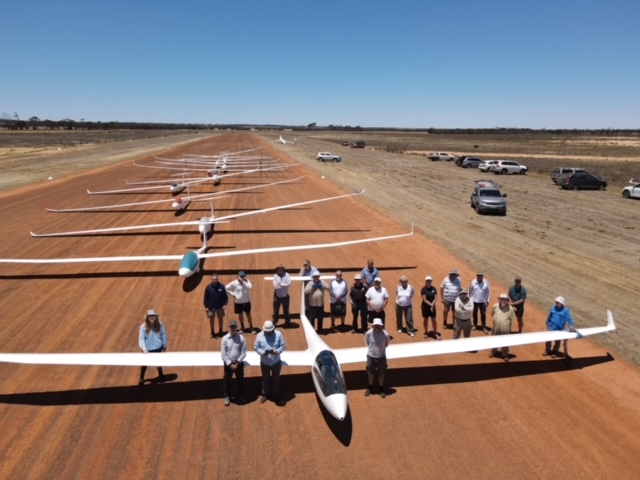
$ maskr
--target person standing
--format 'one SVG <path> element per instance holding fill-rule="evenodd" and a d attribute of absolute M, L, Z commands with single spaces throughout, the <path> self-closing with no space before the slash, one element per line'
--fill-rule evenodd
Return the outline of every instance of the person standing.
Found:
<path fill-rule="evenodd" d="M 291 325 L 290 308 L 290 297 L 289 292 L 291 285 L 291 277 L 285 270 L 284 265 L 278 265 L 276 268 L 276 272 L 273 278 L 274 293 L 273 302 L 273 324 L 277 326 L 280 308 L 282 307 L 285 322 L 283 327 L 288 329 Z"/>
<path fill-rule="evenodd" d="M 255 341 L 254 348 L 260 357 L 262 378 L 262 394 L 260 402 L 265 403 L 269 396 L 280 406 L 285 405 L 280 396 L 280 374 L 282 365 L 281 358 L 281 353 L 285 350 L 286 346 L 284 338 L 280 332 L 275 330 L 275 327 L 272 321 L 268 320 L 264 322 L 263 331 L 258 334 Z"/>
<path fill-rule="evenodd" d="M 309 305 L 305 307 L 308 312 L 308 318 L 313 328 L 317 327 L 317 332 L 322 334 L 322 327 L 324 315 L 324 297 L 325 292 L 328 288 L 327 284 L 320 279 L 320 272 L 314 272 L 312 275 L 312 281 L 308 282 L 304 289 L 305 297 L 308 297 Z"/>
<path fill-rule="evenodd" d="M 373 391 L 375 376 L 378 378 L 379 393 L 382 398 L 386 398 L 386 393 L 384 389 L 384 382 L 387 370 L 386 349 L 390 342 L 390 336 L 384 328 L 382 319 L 378 318 L 374 318 L 372 324 L 372 328 L 368 330 L 365 335 L 365 344 L 367 348 L 367 361 L 368 387 L 365 391 L 365 396 L 369 396 Z"/>
<path fill-rule="evenodd" d="M 245 330 L 244 321 L 244 315 L 246 314 L 250 332 L 254 333 L 258 333 L 253 327 L 251 309 L 250 292 L 253 286 L 244 271 L 239 271 L 236 280 L 233 281 L 226 285 L 227 292 L 233 296 L 235 300 L 234 307 L 234 313 L 239 316 L 240 325 L 243 331 Z"/>
<path fill-rule="evenodd" d="M 510 288 L 508 294 L 511 302 L 511 306 L 515 309 L 515 315 L 517 319 L 518 327 L 518 333 L 523 333 L 523 325 L 524 305 L 526 300 L 527 294 L 526 287 L 522 286 L 522 282 L 521 277 L 517 276 L 514 281 L 514 285 Z"/>
<path fill-rule="evenodd" d="M 425 285 L 421 290 L 421 296 L 422 300 L 421 307 L 421 311 L 423 319 L 424 335 L 424 339 L 428 338 L 428 321 L 431 319 L 433 330 L 434 339 L 438 340 L 442 339 L 441 335 L 437 330 L 436 305 L 437 289 L 432 284 L 432 276 L 426 276 L 425 281 Z"/>
<path fill-rule="evenodd" d="M 363 283 L 361 274 L 356 274 L 354 277 L 354 282 L 350 289 L 349 294 L 353 318 L 353 328 L 352 333 L 358 333 L 358 318 L 359 316 L 362 328 L 361 331 L 364 333 L 367 329 L 367 318 L 368 314 L 366 294 L 368 289 Z"/>
<path fill-rule="evenodd" d="M 302 268 L 300 269 L 299 276 L 312 278 L 314 273 L 319 273 L 318 269 L 310 263 L 309 259 L 304 260 Z M 309 306 L 310 304 L 308 295 L 305 292 L 305 314 L 308 318 L 310 316 L 309 311 Z M 305 288 L 310 280 L 303 280 L 303 288 Z"/>
<path fill-rule="evenodd" d="M 205 312 L 209 320 L 211 338 L 216 337 L 215 328 L 215 319 L 218 318 L 219 330 L 219 335 L 223 336 L 223 320 L 228 301 L 228 296 L 225 287 L 219 282 L 219 278 L 217 274 L 212 274 L 211 279 L 211 283 L 205 288 L 204 301 Z"/>
<path fill-rule="evenodd" d="M 346 301 L 349 291 L 349 287 L 343 278 L 343 274 L 341 270 L 337 270 L 335 279 L 330 282 L 329 287 L 331 326 L 332 331 L 336 331 L 336 327 L 335 322 L 336 318 L 340 318 L 341 322 L 341 330 L 344 329 L 346 310 Z"/>
<path fill-rule="evenodd" d="M 575 332 L 575 325 L 570 311 L 566 306 L 566 301 L 564 297 L 559 296 L 555 299 L 555 303 L 548 315 L 546 323 L 548 331 L 562 331 L 566 329 L 566 325 L 569 324 L 570 330 L 571 332 Z M 553 350 L 551 350 L 551 341 L 545 342 L 545 351 L 543 352 L 543 356 L 551 355 L 551 358 L 556 358 L 559 354 L 560 340 L 554 341 Z M 564 340 L 564 355 L 568 357 L 567 340 Z"/>
<path fill-rule="evenodd" d="M 484 275 L 482 272 L 478 272 L 476 278 L 471 282 L 469 290 L 469 295 L 473 303 L 473 330 L 477 330 L 478 326 L 478 311 L 480 312 L 481 326 L 482 331 L 487 335 L 489 332 L 486 325 L 486 309 L 490 299 L 490 287 L 488 281 L 484 279 Z"/>
<path fill-rule="evenodd" d="M 493 306 L 492 311 L 493 324 L 492 329 L 492 335 L 501 335 L 510 334 L 512 323 L 515 317 L 515 311 L 509 303 L 509 296 L 505 292 L 499 295 L 498 303 Z M 510 360 L 509 351 L 509 346 L 504 347 L 502 347 L 502 357 L 506 363 Z M 489 357 L 494 357 L 497 352 L 497 348 L 492 348 Z"/>
<path fill-rule="evenodd" d="M 361 275 L 364 283 L 367 288 L 372 288 L 375 278 L 379 278 L 380 274 L 377 268 L 374 267 L 374 262 L 371 258 L 367 262 L 367 266 L 362 270 Z"/>
<path fill-rule="evenodd" d="M 229 332 L 222 338 L 221 345 L 221 355 L 224 365 L 224 405 L 229 407 L 231 394 L 231 380 L 234 375 L 236 376 L 239 401 L 240 405 L 246 403 L 244 379 L 244 361 L 247 351 L 246 341 L 242 335 L 238 333 L 238 322 L 232 319 L 229 324 Z"/>
<path fill-rule="evenodd" d="M 455 320 L 455 303 L 462 289 L 462 285 L 457 269 L 452 269 L 447 277 L 444 278 L 441 285 L 440 292 L 441 300 L 443 304 L 443 328 L 445 331 L 448 327 L 447 323 L 448 319 L 449 311 L 452 311 L 452 315 Z"/>
<path fill-rule="evenodd" d="M 376 277 L 373 282 L 373 286 L 368 289 L 366 295 L 368 310 L 368 322 L 371 324 L 374 318 L 380 318 L 384 325 L 386 317 L 384 309 L 386 308 L 389 297 L 387 290 L 382 285 L 381 277 Z"/>
<path fill-rule="evenodd" d="M 143 353 L 153 353 L 166 352 L 168 345 L 168 340 L 164 324 L 159 319 L 159 314 L 152 309 L 147 311 L 139 330 L 139 347 Z M 141 366 L 139 385 L 144 385 L 145 381 L 144 377 L 148 366 Z M 157 381 L 161 382 L 165 380 L 162 367 L 157 367 L 159 376 Z"/>
<path fill-rule="evenodd" d="M 398 333 L 402 333 L 403 323 L 403 316 L 407 326 L 407 334 L 413 338 L 415 335 L 413 319 L 412 301 L 414 294 L 414 289 L 408 282 L 408 278 L 404 275 L 399 278 L 399 284 L 396 288 L 396 302 L 395 306 L 396 320 Z"/>
<path fill-rule="evenodd" d="M 458 339 L 463 332 L 465 338 L 470 337 L 471 331 L 471 326 L 470 321 L 474 304 L 470 300 L 467 289 L 462 289 L 458 297 L 454 303 L 455 320 L 454 321 L 454 339 Z"/>

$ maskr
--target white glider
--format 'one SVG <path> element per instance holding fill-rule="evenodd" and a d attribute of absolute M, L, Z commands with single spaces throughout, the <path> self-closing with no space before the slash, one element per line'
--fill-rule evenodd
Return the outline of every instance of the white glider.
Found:
<path fill-rule="evenodd" d="M 279 136 L 279 139 L 275 142 L 283 144 L 295 144 L 297 140 L 297 139 L 292 140 L 294 141 L 289 141 L 285 140 L 282 136 Z"/>
<path fill-rule="evenodd" d="M 178 271 L 179 276 L 184 278 L 189 277 L 200 270 L 200 263 L 201 259 L 250 255 L 277 252 L 340 247 L 366 243 L 397 239 L 413 235 L 413 224 L 411 232 L 402 234 L 380 237 L 355 240 L 321 244 L 275 247 L 256 249 L 231 251 L 214 253 L 204 253 L 208 249 L 206 242 L 207 236 L 203 234 L 203 246 L 196 251 L 190 251 L 183 255 L 156 255 L 74 258 L 42 259 L 0 259 L 0 263 L 23 264 L 62 264 L 85 263 L 124 262 L 147 261 L 181 261 Z"/>
<path fill-rule="evenodd" d="M 347 417 L 348 403 L 346 384 L 341 368 L 341 364 L 366 362 L 367 347 L 346 348 L 333 350 L 318 336 L 304 313 L 304 293 L 301 293 L 301 321 L 308 349 L 301 351 L 284 351 L 281 355 L 282 365 L 311 367 L 311 374 L 317 395 L 328 412 L 335 418 L 341 421 Z M 55 353 L 49 354 L 27 353 L 0 353 L 0 362 L 43 365 L 151 366 L 174 367 L 207 366 L 223 366 L 220 352 L 167 352 L 154 354 L 134 353 Z M 452 353 L 457 353 L 578 338 L 615 330 L 615 325 L 611 311 L 607 310 L 607 326 L 601 327 L 585 328 L 575 332 L 564 331 L 485 336 L 437 342 L 423 342 L 392 344 L 386 350 L 387 360 Z M 244 365 L 253 366 L 260 366 L 260 357 L 255 351 L 247 352 Z"/>
<path fill-rule="evenodd" d="M 292 208 L 319 203 L 361 195 L 364 193 L 364 188 L 354 193 L 290 204 L 273 207 L 230 215 L 222 217 L 215 217 L 212 211 L 212 216 L 190 221 L 164 223 L 127 226 L 88 230 L 66 232 L 46 233 L 37 234 L 39 233 L 30 232 L 32 237 L 51 237 L 72 236 L 96 234 L 119 232 L 147 229 L 182 226 L 199 225 L 202 229 L 203 225 L 208 225 L 252 215 L 260 214 L 283 209 Z M 208 233 L 208 231 L 201 231 L 201 233 Z"/>
<path fill-rule="evenodd" d="M 171 202 L 174 209 L 183 211 L 190 202 L 205 201 L 212 199 L 218 198 L 222 195 L 241 192 L 266 187 L 295 182 L 305 177 L 301 176 L 294 179 L 265 184 L 261 184 L 237 189 L 227 190 L 213 193 L 209 193 L 194 195 L 190 195 L 168 199 L 108 205 L 91 207 L 68 208 L 64 209 L 46 208 L 47 211 L 56 213 L 77 212 L 85 212 L 107 210 L 127 207 L 167 203 Z"/>

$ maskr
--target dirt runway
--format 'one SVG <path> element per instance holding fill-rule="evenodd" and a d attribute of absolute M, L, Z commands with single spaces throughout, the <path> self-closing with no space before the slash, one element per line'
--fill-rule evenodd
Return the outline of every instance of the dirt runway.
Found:
<path fill-rule="evenodd" d="M 321 409 L 307 368 L 283 369 L 284 408 L 258 402 L 260 375 L 258 369 L 248 368 L 248 405 L 223 407 L 221 368 L 166 369 L 173 376 L 169 383 L 137 386 L 137 368 L 31 366 L 0 364 L 0 477 L 10 479 L 37 478 L 327 478 L 504 478 L 637 479 L 637 454 L 640 450 L 639 370 L 587 340 L 570 343 L 575 368 L 568 369 L 562 360 L 542 358 L 542 345 L 513 348 L 514 359 L 507 365 L 484 352 L 396 361 L 390 365 L 388 398 L 365 397 L 366 379 L 364 364 L 344 368 L 351 410 L 345 422 L 337 422 Z M 280 262 L 296 274 L 306 257 L 326 275 L 341 268 L 349 281 L 373 257 L 392 298 L 387 314 L 393 342 L 422 341 L 395 332 L 392 310 L 396 280 L 404 273 L 418 290 L 426 274 L 432 275 L 437 286 L 452 266 L 458 269 L 466 285 L 476 272 L 433 241 L 418 233 L 402 240 L 333 249 L 227 258 L 205 262 L 202 274 L 183 281 L 177 274 L 177 262 L 0 266 L 1 352 L 136 352 L 138 329 L 147 308 L 156 308 L 168 330 L 170 351 L 219 351 L 220 339 L 211 340 L 201 300 L 210 273 L 219 272 L 222 282 L 232 281 L 238 270 L 246 271 L 254 285 L 252 300 L 255 322 L 259 325 L 271 315 L 272 284 L 264 280 Z M 49 258 L 119 255 L 178 254 L 201 246 L 196 231 L 188 227 L 69 238 L 30 238 L 29 231 L 48 232 L 197 219 L 208 214 L 208 204 L 194 204 L 179 217 L 168 205 L 89 213 L 47 213 L 42 206 L 70 207 L 166 198 L 165 192 L 87 196 L 86 189 L 125 188 L 125 181 L 159 176 L 125 163 L 1 194 L 3 235 L 1 258 Z M 410 228 L 371 203 L 352 198 L 244 218 L 216 226 L 211 251 L 327 242 L 402 233 Z M 227 197 L 215 203 L 218 216 L 340 194 L 345 191 L 302 165 L 284 172 L 255 174 L 229 179 L 219 189 L 233 188 L 307 175 L 302 181 Z M 256 135 L 231 133 L 167 151 L 166 157 L 190 153 L 213 154 L 223 151 L 263 146 L 263 153 L 290 163 L 291 158 Z M 326 335 L 325 341 L 335 348 L 363 345 L 363 337 L 346 332 Z M 546 313 L 531 304 L 525 313 L 529 329 L 542 330 Z M 301 328 L 283 330 L 290 351 L 306 348 Z M 299 312 L 299 288 L 292 288 L 293 312 Z M 494 297 L 508 285 L 492 282 Z M 255 337 L 245 334 L 251 348 Z"/>

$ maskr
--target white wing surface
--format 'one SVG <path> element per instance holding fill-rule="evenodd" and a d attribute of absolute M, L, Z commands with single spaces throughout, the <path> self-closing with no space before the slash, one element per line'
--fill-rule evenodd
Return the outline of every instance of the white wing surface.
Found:
<path fill-rule="evenodd" d="M 581 329 L 575 332 L 565 331 L 549 331 L 518 334 L 485 336 L 438 341 L 392 344 L 386 350 L 387 359 L 396 359 L 455 353 L 459 353 L 510 346 L 515 346 L 578 338 L 615 330 L 615 325 L 611 311 L 607 310 L 607 325 L 603 327 L 594 327 Z M 338 362 L 342 364 L 362 362 L 366 359 L 367 351 L 366 347 L 333 350 Z"/>

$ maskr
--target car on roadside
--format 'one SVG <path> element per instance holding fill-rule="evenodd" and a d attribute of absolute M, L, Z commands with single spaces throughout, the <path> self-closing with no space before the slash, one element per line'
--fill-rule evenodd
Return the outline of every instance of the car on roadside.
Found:
<path fill-rule="evenodd" d="M 497 160 L 484 160 L 478 167 L 479 170 L 483 172 L 490 172 L 493 165 L 497 163 Z"/>
<path fill-rule="evenodd" d="M 470 199 L 471 206 L 478 214 L 487 213 L 494 213 L 502 215 L 506 215 L 507 211 L 507 206 L 506 193 L 502 193 L 498 184 L 489 180 L 477 180 Z"/>
<path fill-rule="evenodd" d="M 341 156 L 334 154 L 330 152 L 319 152 L 317 156 L 317 161 L 326 162 L 341 162 L 342 160 Z"/>
<path fill-rule="evenodd" d="M 640 198 L 640 181 L 635 181 L 633 178 L 628 181 L 630 185 L 624 188 L 621 195 L 625 198 Z"/>
<path fill-rule="evenodd" d="M 558 184 L 559 179 L 563 175 L 568 175 L 568 174 L 585 172 L 587 171 L 581 168 L 569 167 L 557 167 L 552 170 L 551 174 L 551 178 L 554 183 Z"/>
<path fill-rule="evenodd" d="M 483 162 L 480 158 L 476 157 L 467 157 L 461 162 L 460 166 L 463 168 L 478 168 L 481 163 L 483 163 Z"/>
<path fill-rule="evenodd" d="M 441 160 L 448 161 L 453 161 L 455 158 L 455 156 L 446 152 L 434 152 L 436 153 L 431 153 L 427 155 L 427 158 L 433 161 L 437 161 Z"/>
<path fill-rule="evenodd" d="M 500 175 L 509 174 L 526 174 L 529 168 L 514 161 L 503 160 L 499 160 L 494 164 L 492 165 L 491 170 L 494 174 L 502 174 Z"/>
<path fill-rule="evenodd" d="M 574 173 L 562 176 L 559 181 L 559 185 L 564 189 L 576 190 L 585 189 L 590 189 L 605 190 L 607 186 L 607 182 L 600 177 L 586 172 L 581 172 L 577 173 Z"/>

